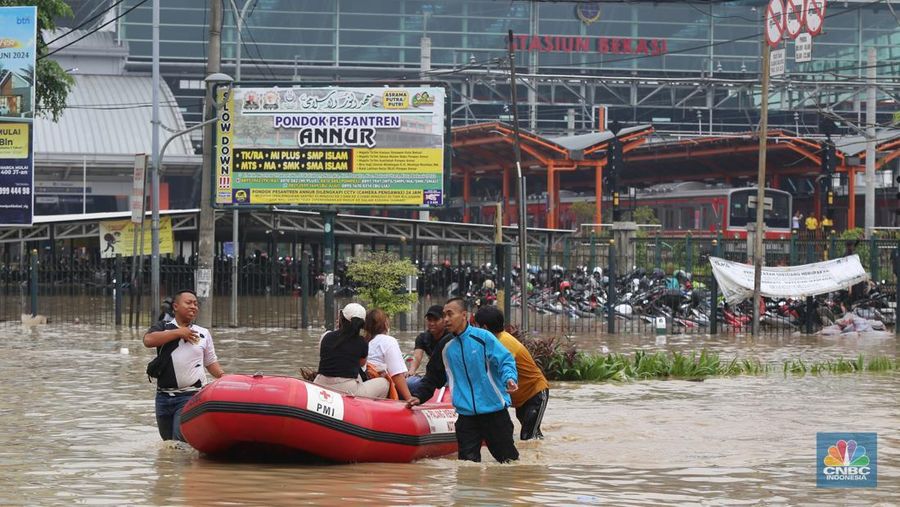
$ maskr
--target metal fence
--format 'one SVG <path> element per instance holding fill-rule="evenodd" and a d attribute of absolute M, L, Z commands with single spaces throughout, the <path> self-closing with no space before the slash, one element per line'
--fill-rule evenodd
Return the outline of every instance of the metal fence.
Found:
<path fill-rule="evenodd" d="M 748 327 L 726 322 L 720 314 L 708 258 L 711 254 L 738 261 L 747 261 L 746 240 L 650 234 L 631 239 L 635 262 L 628 266 L 611 266 L 611 245 L 609 235 L 566 236 L 549 247 L 528 249 L 529 293 L 528 329 L 539 334 L 582 334 L 608 332 L 654 334 L 657 322 L 638 308 L 659 301 L 631 301 L 633 313 L 616 312 L 610 325 L 605 302 L 580 301 L 581 305 L 557 312 L 560 283 L 585 282 L 599 268 L 608 277 L 613 269 L 619 284 L 614 304 L 623 304 L 629 283 L 658 269 L 668 278 L 679 269 L 692 274 L 694 304 L 707 311 L 710 322 L 699 322 L 696 326 L 667 319 L 666 333 L 746 332 Z M 130 258 L 98 259 L 68 257 L 60 259 L 33 251 L 21 262 L 6 262 L 0 265 L 0 322 L 18 323 L 23 315 L 40 314 L 55 322 L 144 327 L 150 325 L 152 304 L 149 300 L 149 259 L 135 269 Z M 521 325 L 516 274 L 521 269 L 512 246 L 459 245 L 455 246 L 420 245 L 415 251 L 402 244 L 371 244 L 370 248 L 390 251 L 415 260 L 421 270 L 414 289 L 420 296 L 417 306 L 407 314 L 394 317 L 393 329 L 414 330 L 425 327 L 421 317 L 428 306 L 454 296 L 476 298 L 486 279 L 492 280 L 499 291 L 497 303 L 505 307 L 510 323 Z M 253 255 L 238 265 L 238 325 L 242 327 L 322 327 L 335 316 L 324 316 L 324 279 L 317 261 L 291 257 L 281 258 Z M 765 241 L 766 265 L 798 265 L 843 255 L 849 246 L 846 242 L 833 236 L 828 239 Z M 892 257 L 898 246 L 897 239 L 871 239 L 849 245 L 893 303 L 896 297 Z M 231 258 L 218 258 L 214 267 L 213 300 L 212 317 L 213 326 L 230 326 Z M 160 267 L 161 294 L 194 287 L 195 259 L 163 258 Z M 336 309 L 354 297 L 354 288 L 345 275 L 346 260 L 356 252 L 350 245 L 339 249 L 336 276 Z M 795 325 L 763 327 L 765 333 L 789 333 L 799 331 Z M 554 304 L 532 304 L 533 299 Z"/>

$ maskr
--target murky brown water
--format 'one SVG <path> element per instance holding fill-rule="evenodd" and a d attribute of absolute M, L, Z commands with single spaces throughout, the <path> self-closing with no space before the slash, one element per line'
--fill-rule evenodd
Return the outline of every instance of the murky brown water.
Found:
<path fill-rule="evenodd" d="M 546 504 L 550 505 L 625 504 L 895 504 L 900 496 L 900 373 L 790 377 L 779 375 L 714 379 L 703 382 L 663 381 L 597 384 L 555 383 L 544 424 L 545 441 L 520 443 L 521 462 L 503 466 L 493 463 L 485 450 L 486 464 L 460 463 L 450 457 L 413 463 L 324 466 L 214 462 L 190 451 L 165 446 L 159 441 L 153 414 L 153 387 L 142 373 L 152 352 L 141 347 L 139 334 L 71 325 L 30 329 L 0 326 L 0 505 L 99 504 L 122 505 L 200 505 L 391 504 L 464 505 Z M 705 347 L 725 354 L 773 359 L 801 357 L 810 360 L 878 354 L 895 356 L 897 343 L 893 338 L 843 340 L 799 336 L 753 340 L 741 337 L 671 337 L 661 346 L 653 337 L 574 337 L 582 349 L 630 352 L 635 348 L 689 350 Z M 227 371 L 295 374 L 300 366 L 315 366 L 314 343 L 320 333 L 279 330 L 214 330 L 218 354 Z M 815 435 L 817 431 L 878 431 L 879 488 L 872 490 L 828 490 L 815 488 Z M 399 336 L 405 349 L 412 349 L 412 334 Z"/>

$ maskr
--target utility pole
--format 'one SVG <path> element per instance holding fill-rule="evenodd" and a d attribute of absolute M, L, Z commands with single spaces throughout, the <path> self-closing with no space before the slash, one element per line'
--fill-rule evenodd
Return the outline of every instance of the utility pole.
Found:
<path fill-rule="evenodd" d="M 529 110 L 529 129 L 532 133 L 537 131 L 537 110 L 536 81 L 527 87 L 527 94 Z M 530 2 L 530 17 L 529 21 L 530 29 L 530 33 L 535 34 L 539 33 L 539 16 L 540 2 Z M 539 52 L 533 50 L 530 54 L 528 71 L 531 76 L 536 76 L 539 64 Z"/>
<path fill-rule="evenodd" d="M 618 121 L 612 121 L 609 128 L 614 137 L 608 143 L 607 159 L 608 183 L 612 206 L 612 217 L 614 223 L 619 222 L 621 218 L 620 197 L 618 180 L 618 176 L 623 169 L 622 165 L 623 161 L 623 148 L 618 136 L 622 126 Z"/>
<path fill-rule="evenodd" d="M 204 311 L 199 312 L 197 324 L 203 327 L 211 328 L 213 309 L 213 296 L 212 285 L 214 270 L 215 240 L 215 218 L 212 206 L 212 179 L 208 174 L 212 164 L 212 148 L 214 136 L 214 125 L 208 125 L 203 132 L 203 151 L 201 177 L 200 213 L 198 227 L 198 263 L 196 276 L 196 288 L 198 301 Z M 209 37 L 208 46 L 207 75 L 219 73 L 221 60 L 221 29 L 223 18 L 222 3 L 210 1 Z M 206 81 L 206 100 L 204 104 L 204 120 L 215 115 L 215 98 L 210 94 L 214 83 Z"/>
<path fill-rule="evenodd" d="M 427 34 L 427 26 L 430 13 L 423 13 L 423 34 L 420 40 L 420 77 L 423 81 L 429 78 L 428 74 L 431 70 L 432 66 L 432 43 L 430 38 Z M 430 221 L 430 210 L 422 210 L 418 212 L 419 220 Z"/>
<path fill-rule="evenodd" d="M 759 132 L 759 155 L 756 211 L 753 261 L 754 265 L 753 318 L 751 332 L 752 336 L 759 336 L 759 321 L 760 317 L 759 308 L 761 297 L 761 273 L 763 257 L 763 236 L 765 231 L 764 218 L 765 186 L 768 115 L 769 74 L 770 70 L 771 49 L 768 43 L 763 41 L 762 81 L 761 102 L 761 116 Z"/>
<path fill-rule="evenodd" d="M 159 306 L 161 302 L 160 293 L 160 232 L 159 199 L 160 183 L 159 160 L 159 89 L 160 85 L 159 48 L 160 0 L 153 0 L 152 11 L 152 81 L 151 100 L 152 104 L 151 127 L 151 210 L 151 287 L 150 322 L 155 322 Z M 139 258 L 143 261 L 143 225 L 141 231 L 141 254 Z M 145 217 L 142 213 L 141 220 L 142 225 Z"/>
<path fill-rule="evenodd" d="M 514 41 L 513 30 L 508 31 L 508 51 L 510 70 L 510 80 L 514 134 L 513 145 L 517 171 L 517 188 L 519 255 L 520 267 L 519 271 L 521 324 L 522 333 L 528 334 L 527 305 L 528 298 L 527 283 L 528 272 L 527 267 L 527 208 L 526 201 L 527 197 L 525 179 L 521 163 L 521 156 L 518 111 L 517 95 L 516 91 L 517 85 L 515 70 L 515 55 L 513 43 Z"/>
<path fill-rule="evenodd" d="M 865 239 L 871 239 L 875 225 L 875 195 L 876 133 L 875 125 L 876 121 L 876 52 L 875 48 L 869 48 L 867 62 L 867 81 L 866 118 L 866 149 L 865 172 Z"/>
<path fill-rule="evenodd" d="M 233 248 L 231 278 L 230 323 L 230 327 L 238 327 L 238 290 L 239 268 L 239 208 L 236 204 L 232 211 L 232 240 Z M 234 0 L 230 1 L 236 25 L 235 72 L 235 81 L 241 82 L 242 55 L 242 31 L 244 19 L 248 8 L 253 4 L 254 0 L 246 0 L 243 7 L 239 10 Z"/>

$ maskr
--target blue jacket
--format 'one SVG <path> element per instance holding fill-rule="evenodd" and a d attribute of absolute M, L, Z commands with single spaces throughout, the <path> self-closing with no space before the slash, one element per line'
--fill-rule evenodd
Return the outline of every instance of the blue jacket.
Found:
<path fill-rule="evenodd" d="M 460 335 L 454 335 L 447 343 L 442 352 L 442 358 L 452 392 L 452 403 L 459 414 L 468 416 L 486 414 L 503 410 L 512 404 L 505 386 L 509 379 L 518 382 L 515 360 L 511 354 L 492 333 L 486 330 L 468 326 Z"/>

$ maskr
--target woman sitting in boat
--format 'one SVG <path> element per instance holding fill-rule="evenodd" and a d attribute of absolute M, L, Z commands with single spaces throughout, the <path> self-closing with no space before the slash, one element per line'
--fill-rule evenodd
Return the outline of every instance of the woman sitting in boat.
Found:
<path fill-rule="evenodd" d="M 341 310 L 338 330 L 325 333 L 320 343 L 320 359 L 318 367 L 318 374 L 313 382 L 351 395 L 378 398 L 387 398 L 390 382 L 384 378 L 371 378 L 363 382 L 360 376 L 361 370 L 366 364 L 369 347 L 361 332 L 365 324 L 366 312 L 364 307 L 356 303 L 350 303 Z"/>
<path fill-rule="evenodd" d="M 380 309 L 372 309 L 367 313 L 365 321 L 365 332 L 368 343 L 368 360 L 367 371 L 370 378 L 381 377 L 391 380 L 390 392 L 387 397 L 394 399 L 410 400 L 411 396 L 406 380 L 407 367 L 397 340 L 393 337 L 387 334 L 389 329 L 387 315 Z"/>

